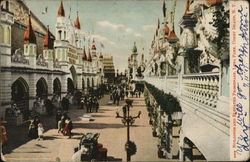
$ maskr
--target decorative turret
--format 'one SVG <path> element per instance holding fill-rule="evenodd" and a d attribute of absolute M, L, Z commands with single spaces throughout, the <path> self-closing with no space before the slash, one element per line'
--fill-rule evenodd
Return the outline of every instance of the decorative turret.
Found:
<path fill-rule="evenodd" d="M 89 48 L 87 61 L 92 62 L 92 58 L 91 53 Z"/>
<path fill-rule="evenodd" d="M 83 61 L 87 61 L 88 59 L 86 53 L 85 47 L 84 46 L 82 58 Z"/>
<path fill-rule="evenodd" d="M 189 12 L 190 2 L 191 1 L 187 0 L 186 5 L 185 13 L 184 13 L 183 17 L 188 16 L 190 16 Z"/>
<path fill-rule="evenodd" d="M 167 38 L 169 34 L 169 28 L 167 24 L 165 24 L 164 30 L 165 38 Z"/>
<path fill-rule="evenodd" d="M 141 59 L 141 63 L 144 63 L 144 54 L 142 52 Z"/>
<path fill-rule="evenodd" d="M 223 0 L 207 0 L 206 3 L 206 5 L 210 6 L 215 5 L 219 5 L 223 3 Z"/>
<path fill-rule="evenodd" d="M 29 13 L 29 18 L 28 23 L 24 36 L 24 44 L 30 44 L 31 43 L 36 44 L 36 37 L 32 27 L 31 21 L 31 17 Z"/>
<path fill-rule="evenodd" d="M 174 43 L 178 41 L 179 39 L 175 33 L 174 27 L 170 32 L 167 38 L 168 39 L 170 43 Z"/>
<path fill-rule="evenodd" d="M 95 42 L 94 38 L 93 40 L 91 50 L 96 50 Z"/>
<path fill-rule="evenodd" d="M 66 29 L 66 22 L 65 13 L 63 5 L 63 4 L 62 0 L 60 6 L 58 9 L 57 19 L 56 24 L 56 40 L 66 40 L 67 36 Z M 61 46 L 60 44 L 59 46 Z"/>
<path fill-rule="evenodd" d="M 53 49 L 53 43 L 51 38 L 51 34 L 49 30 L 49 26 L 47 26 L 47 31 L 44 42 L 44 49 Z"/>
<path fill-rule="evenodd" d="M 164 19 L 166 16 L 166 7 L 165 0 L 163 0 L 163 13 Z"/>
<path fill-rule="evenodd" d="M 78 13 L 77 11 L 77 17 L 75 23 L 75 28 L 80 30 L 81 29 L 80 24 Z"/>
<path fill-rule="evenodd" d="M 60 6 L 58 9 L 58 15 L 56 16 L 61 17 L 65 17 L 65 13 L 63 5 L 63 4 L 62 0 Z"/>
<path fill-rule="evenodd" d="M 175 32 L 174 21 L 174 17 L 173 13 L 171 13 L 171 17 L 172 27 L 171 32 L 170 30 L 169 34 L 167 38 L 170 44 L 171 43 L 175 43 L 179 40 Z"/>
<path fill-rule="evenodd" d="M 132 54 L 138 55 L 137 51 L 136 42 L 134 42 L 134 45 L 132 49 Z"/>
<path fill-rule="evenodd" d="M 37 48 L 36 41 L 36 37 L 32 27 L 31 21 L 31 17 L 30 14 L 29 14 L 27 27 L 24 35 L 24 55 L 28 58 L 29 62 L 29 65 L 34 68 L 36 67 Z"/>

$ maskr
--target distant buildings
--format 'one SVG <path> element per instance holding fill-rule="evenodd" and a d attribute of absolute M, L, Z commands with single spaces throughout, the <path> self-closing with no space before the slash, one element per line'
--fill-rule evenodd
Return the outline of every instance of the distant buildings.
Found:
<path fill-rule="evenodd" d="M 109 83 L 114 83 L 115 75 L 115 70 L 113 60 L 113 56 L 103 56 L 103 71 L 105 80 Z"/>

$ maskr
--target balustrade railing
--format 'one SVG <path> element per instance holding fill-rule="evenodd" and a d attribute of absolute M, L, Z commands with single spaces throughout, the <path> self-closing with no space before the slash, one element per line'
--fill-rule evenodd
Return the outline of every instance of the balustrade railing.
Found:
<path fill-rule="evenodd" d="M 167 80 L 153 77 L 147 77 L 145 80 L 149 82 L 159 88 L 162 89 L 164 85 L 166 85 L 164 89 L 166 88 L 167 92 L 171 92 L 173 94 L 178 94 L 182 96 L 186 97 L 190 99 L 213 108 L 216 108 L 219 94 L 219 79 L 220 73 L 199 73 L 197 74 L 190 74 L 182 75 L 182 78 L 178 78 L 178 76 L 177 75 L 171 76 L 167 76 L 166 79 Z M 158 85 L 153 83 L 156 83 L 157 81 Z M 160 83 L 161 85 L 158 84 Z"/>
<path fill-rule="evenodd" d="M 176 92 L 177 94 L 178 84 L 178 76 L 176 75 L 172 75 L 174 76 L 167 76 L 166 79 L 166 88 L 171 92 L 175 94 Z"/>
<path fill-rule="evenodd" d="M 198 74 L 184 75 L 183 78 L 183 85 L 181 93 L 181 95 L 201 103 L 214 108 L 216 107 L 218 98 L 219 90 L 219 73 L 201 73 L 203 74 Z"/>

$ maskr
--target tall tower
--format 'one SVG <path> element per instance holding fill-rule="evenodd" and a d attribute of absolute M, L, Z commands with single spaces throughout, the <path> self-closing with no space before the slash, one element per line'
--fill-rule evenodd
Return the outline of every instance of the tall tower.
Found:
<path fill-rule="evenodd" d="M 67 45 L 68 47 L 67 34 L 66 32 L 67 28 L 66 21 L 64 7 L 63 8 L 63 3 L 61 0 L 61 3 L 58 9 L 56 25 L 56 39 L 54 43 L 55 51 L 55 59 L 56 59 L 61 62 L 65 64 L 66 63 L 68 59 L 67 58 Z"/>
<path fill-rule="evenodd" d="M 29 63 L 31 67 L 32 65 L 32 68 L 35 68 L 36 66 L 37 49 L 36 41 L 36 37 L 32 27 L 31 18 L 30 14 L 29 17 L 28 24 L 26 30 L 24 34 L 24 55 L 29 58 Z"/>
<path fill-rule="evenodd" d="M 74 26 L 75 26 L 76 38 L 76 44 L 77 48 L 82 48 L 82 44 L 81 33 L 81 27 L 79 19 L 78 13 L 77 11 L 77 15 L 76 20 Z"/>
<path fill-rule="evenodd" d="M 97 62 L 98 60 L 96 52 L 95 40 L 93 39 L 91 50 L 92 60 L 92 62 L 93 69 L 96 73 L 97 67 Z"/>
<path fill-rule="evenodd" d="M 134 42 L 134 45 L 132 49 L 131 60 L 131 65 L 133 69 L 133 76 L 132 74 L 133 79 L 135 79 L 137 67 L 138 67 L 137 57 L 138 53 L 137 51 L 136 42 Z"/>
<path fill-rule="evenodd" d="M 51 69 L 53 68 L 53 43 L 51 38 L 51 34 L 49 30 L 49 25 L 47 28 L 47 32 L 45 37 L 43 51 L 43 55 L 46 61 L 48 61 L 48 68 Z"/>

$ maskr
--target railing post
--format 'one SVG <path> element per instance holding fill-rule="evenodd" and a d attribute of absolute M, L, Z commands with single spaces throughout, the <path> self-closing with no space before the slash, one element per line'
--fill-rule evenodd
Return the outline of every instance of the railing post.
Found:
<path fill-rule="evenodd" d="M 180 64 L 181 62 L 180 69 L 180 70 L 178 74 L 178 89 L 177 93 L 180 95 L 181 95 L 183 87 L 183 81 L 184 67 L 184 56 L 179 56 L 179 59 L 178 57 Z"/>

